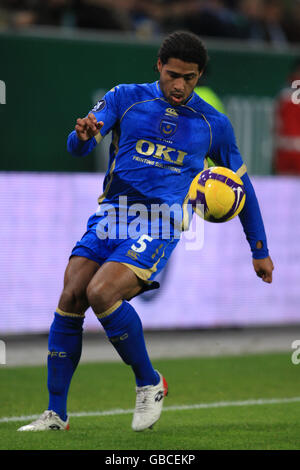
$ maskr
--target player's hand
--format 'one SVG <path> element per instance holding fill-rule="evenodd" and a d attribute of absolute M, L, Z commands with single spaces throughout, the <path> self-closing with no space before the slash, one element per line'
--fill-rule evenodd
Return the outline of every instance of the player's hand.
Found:
<path fill-rule="evenodd" d="M 270 257 L 266 257 L 268 258 L 260 259 L 253 259 L 253 263 L 254 269 L 258 277 L 261 277 L 263 281 L 268 283 L 272 283 L 272 273 L 274 269 L 274 266 L 272 261 Z"/>
<path fill-rule="evenodd" d="M 89 113 L 87 117 L 83 118 L 78 118 L 76 122 L 75 130 L 78 138 L 83 141 L 86 141 L 95 136 L 99 133 L 104 124 L 102 121 L 98 122 L 94 114 L 93 113 Z"/>

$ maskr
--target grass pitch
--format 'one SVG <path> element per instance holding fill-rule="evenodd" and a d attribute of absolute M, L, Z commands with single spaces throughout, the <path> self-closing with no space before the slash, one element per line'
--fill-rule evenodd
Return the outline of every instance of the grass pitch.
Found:
<path fill-rule="evenodd" d="M 80 364 L 71 384 L 68 405 L 70 416 L 70 432 L 54 432 L 18 433 L 16 429 L 30 420 L 20 418 L 24 416 L 39 414 L 47 408 L 46 371 L 45 367 L 0 367 L 0 450 L 15 450 L 154 450 L 253 450 L 300 449 L 300 366 L 292 365 L 290 354 L 266 354 L 242 356 L 161 360 L 153 361 L 155 367 L 164 374 L 169 384 L 169 392 L 160 421 L 150 430 L 138 433 L 131 431 L 132 410 L 135 403 L 134 379 L 130 368 L 119 362 Z"/>

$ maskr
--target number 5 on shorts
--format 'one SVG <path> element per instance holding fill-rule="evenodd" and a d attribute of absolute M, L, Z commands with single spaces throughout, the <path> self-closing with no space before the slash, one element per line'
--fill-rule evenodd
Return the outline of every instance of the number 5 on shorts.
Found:
<path fill-rule="evenodd" d="M 131 245 L 131 249 L 139 253 L 144 252 L 147 247 L 147 245 L 144 240 L 151 242 L 154 239 L 148 235 L 144 234 L 143 234 L 135 243 Z M 140 246 L 137 246 L 138 245 Z"/>

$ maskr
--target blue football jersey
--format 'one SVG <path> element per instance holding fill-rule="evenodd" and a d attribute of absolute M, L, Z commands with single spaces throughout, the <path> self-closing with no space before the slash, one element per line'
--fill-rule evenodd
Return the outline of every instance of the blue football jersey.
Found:
<path fill-rule="evenodd" d="M 108 203 L 118 206 L 119 196 L 126 196 L 128 204 L 141 203 L 148 207 L 154 204 L 178 204 L 183 207 L 186 202 L 190 185 L 194 177 L 205 168 L 206 157 L 210 156 L 218 165 L 225 166 L 236 172 L 243 180 L 246 192 L 246 202 L 240 218 L 254 257 L 263 258 L 268 255 L 267 243 L 262 219 L 255 193 L 236 143 L 232 126 L 227 116 L 219 112 L 193 92 L 184 104 L 174 107 L 167 102 L 160 87 L 159 80 L 153 83 L 141 84 L 121 84 L 112 89 L 95 106 L 92 110 L 98 121 L 103 121 L 104 125 L 98 135 L 85 142 L 79 140 L 74 130 L 69 136 L 67 145 L 68 151 L 74 155 L 81 156 L 89 154 L 105 135 L 112 130 L 112 138 L 108 170 L 105 177 L 103 191 L 99 198 L 99 203 Z M 258 250 L 256 244 L 259 239 L 263 242 L 263 248 Z"/>

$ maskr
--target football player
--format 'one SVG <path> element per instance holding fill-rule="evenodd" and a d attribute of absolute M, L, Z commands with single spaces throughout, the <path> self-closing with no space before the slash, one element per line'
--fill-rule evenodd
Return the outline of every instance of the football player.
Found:
<path fill-rule="evenodd" d="M 154 369 L 146 349 L 141 320 L 129 300 L 143 291 L 159 287 L 154 278 L 163 268 L 179 240 L 175 230 L 176 216 L 171 216 L 169 236 L 163 236 L 159 223 L 153 234 L 153 222 L 146 217 L 143 231 L 137 238 L 128 233 L 133 216 L 129 214 L 125 221 L 121 216 L 126 208 L 137 204 L 147 211 L 155 204 L 171 207 L 174 203 L 184 210 L 190 185 L 193 179 L 205 166 L 206 158 L 210 157 L 216 164 L 230 168 L 242 178 L 246 193 L 245 205 L 239 217 L 251 250 L 254 270 L 267 284 L 272 282 L 273 263 L 269 256 L 266 236 L 257 198 L 236 144 L 233 130 L 228 118 L 201 99 L 194 91 L 207 63 L 207 51 L 201 40 L 194 34 L 183 31 L 170 34 L 162 43 L 158 53 L 157 66 L 160 78 L 153 83 L 117 85 L 105 95 L 85 117 L 78 118 L 74 129 L 69 135 L 67 144 L 69 152 L 76 156 L 84 156 L 90 153 L 106 134 L 112 130 L 109 165 L 105 178 L 103 192 L 99 199 L 99 210 L 88 219 L 86 232 L 73 249 L 65 272 L 64 285 L 49 333 L 48 374 L 49 407 L 37 420 L 20 428 L 21 432 L 51 429 L 68 429 L 67 399 L 70 382 L 80 359 L 85 311 L 91 307 L 104 329 L 109 340 L 122 359 L 133 371 L 136 387 L 136 405 L 132 423 L 133 430 L 141 431 L 150 427 L 159 419 L 168 387 L 166 380 L 160 372 Z M 106 223 L 108 213 L 115 216 L 117 222 L 108 228 Z"/>

